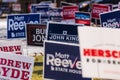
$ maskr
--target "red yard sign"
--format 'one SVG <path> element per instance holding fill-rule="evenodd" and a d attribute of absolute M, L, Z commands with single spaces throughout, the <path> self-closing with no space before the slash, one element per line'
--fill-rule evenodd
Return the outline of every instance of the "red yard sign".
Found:
<path fill-rule="evenodd" d="M 69 19 L 74 19 L 75 17 L 75 12 L 79 10 L 78 7 L 79 6 L 64 6 L 63 9 L 63 19 L 66 19 L 64 20 Z"/>
<path fill-rule="evenodd" d="M 91 10 L 92 18 L 97 18 L 98 20 L 99 16 L 100 12 L 101 13 L 110 11 L 110 5 L 102 4 L 93 4 L 92 7 L 92 12 Z"/>

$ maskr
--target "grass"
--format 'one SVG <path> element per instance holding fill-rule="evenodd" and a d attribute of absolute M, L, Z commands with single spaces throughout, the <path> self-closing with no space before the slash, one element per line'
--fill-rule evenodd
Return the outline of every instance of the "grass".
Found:
<path fill-rule="evenodd" d="M 30 80 L 43 80 L 43 56 L 39 55 L 40 56 L 33 56 L 35 57 L 35 61 L 33 70 L 32 79 Z"/>

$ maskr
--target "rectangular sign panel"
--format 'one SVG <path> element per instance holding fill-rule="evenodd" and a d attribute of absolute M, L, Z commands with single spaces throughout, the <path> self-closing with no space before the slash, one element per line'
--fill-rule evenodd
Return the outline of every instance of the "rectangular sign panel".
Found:
<path fill-rule="evenodd" d="M 36 46 L 43 46 L 43 43 L 45 39 L 46 35 L 46 25 L 36 24 L 28 24 L 26 25 L 27 33 L 27 45 Z"/>
<path fill-rule="evenodd" d="M 91 27 L 87 26 L 89 27 L 78 27 L 79 38 L 80 44 L 80 51 L 82 67 L 83 77 L 93 78 L 94 76 L 94 78 L 111 79 L 117 79 L 119 80 L 120 78 L 120 47 L 120 36 L 119 38 L 120 31 L 119 29 L 96 27 Z"/>
<path fill-rule="evenodd" d="M 0 40 L 0 52 L 11 52 L 15 54 L 23 54 L 23 48 L 22 41 L 16 40 L 18 41 L 14 40 L 10 41 L 11 40 Z"/>
<path fill-rule="evenodd" d="M 75 23 L 82 24 L 89 26 L 90 26 L 91 21 L 91 17 L 89 12 L 75 12 Z"/>
<path fill-rule="evenodd" d="M 78 11 L 79 11 L 79 10 L 78 6 L 63 6 L 63 19 L 67 20 L 68 19 L 75 19 L 75 12 Z"/>
<path fill-rule="evenodd" d="M 47 40 L 57 41 L 62 42 L 73 43 L 77 43 L 78 44 L 79 43 L 78 38 L 77 28 L 78 26 L 82 26 L 84 25 L 79 25 L 75 24 L 77 25 L 73 24 L 64 24 L 56 22 L 56 23 L 49 22 L 47 28 L 48 28 L 47 31 L 48 29 L 47 34 Z"/>
<path fill-rule="evenodd" d="M 50 42 L 46 41 L 45 44 L 45 48 L 44 63 L 44 78 L 45 78 L 44 80 L 48 79 L 53 80 L 92 80 L 89 78 L 83 78 L 81 72 L 82 74 L 81 65 L 79 50 L 79 46 L 77 45 L 58 43 L 54 42 Z"/>
<path fill-rule="evenodd" d="M 8 15 L 7 20 L 7 37 L 8 39 L 13 38 L 25 38 L 26 37 L 26 33 L 25 30 L 26 32 L 25 27 L 26 23 L 36 24 L 40 23 L 40 14 L 16 14 L 12 15 Z"/>
<path fill-rule="evenodd" d="M 15 3 L 17 4 L 12 4 L 12 11 L 20 12 L 22 9 L 21 8 L 21 4 Z"/>
<path fill-rule="evenodd" d="M 17 55 L 9 53 L 2 52 L 2 54 L 0 51 L 0 74 L 1 72 L 0 76 L 0 80 L 31 80 L 32 72 L 33 71 L 34 59 L 33 57 L 29 57 L 20 55 Z"/>
<path fill-rule="evenodd" d="M 105 13 L 100 14 L 101 25 L 102 27 L 113 28 L 120 28 L 120 10 L 115 10 L 117 11 L 113 11 Z"/>
<path fill-rule="evenodd" d="M 92 7 L 91 15 L 93 19 L 94 18 L 99 19 L 99 14 L 101 13 L 110 11 L 110 5 L 102 4 L 93 4 Z"/>

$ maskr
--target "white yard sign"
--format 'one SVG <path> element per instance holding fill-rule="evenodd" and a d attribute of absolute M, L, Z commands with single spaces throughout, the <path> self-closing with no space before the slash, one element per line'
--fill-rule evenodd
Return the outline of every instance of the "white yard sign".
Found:
<path fill-rule="evenodd" d="M 80 52 L 82 64 L 82 67 L 83 77 L 94 77 L 98 78 L 113 79 L 120 79 L 120 36 L 119 38 L 120 31 L 119 29 L 107 28 L 90 27 L 78 27 L 79 38 L 80 42 L 80 51 L 82 52 Z"/>
<path fill-rule="evenodd" d="M 32 73 L 33 69 L 34 59 L 33 57 L 30 57 L 19 55 L 8 53 L 0 52 L 0 80 L 31 80 Z"/>
<path fill-rule="evenodd" d="M 19 41 L 11 40 L 13 41 L 9 40 L 0 40 L 0 52 L 11 52 L 17 54 L 23 54 L 23 48 L 22 41 L 17 40 Z"/>

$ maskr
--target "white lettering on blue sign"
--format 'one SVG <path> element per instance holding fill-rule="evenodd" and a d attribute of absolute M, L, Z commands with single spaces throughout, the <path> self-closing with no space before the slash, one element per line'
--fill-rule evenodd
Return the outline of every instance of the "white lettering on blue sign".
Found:
<path fill-rule="evenodd" d="M 37 34 L 33 35 L 33 40 L 31 41 L 38 41 L 36 42 L 42 41 L 42 43 L 45 39 L 46 29 L 38 29 L 37 27 L 36 32 L 36 33 Z"/>
<path fill-rule="evenodd" d="M 24 16 L 19 16 L 21 17 L 15 16 L 14 19 L 8 19 L 9 28 L 7 29 L 10 31 L 19 30 L 23 30 L 25 27 L 26 23 L 34 24 L 38 24 L 40 22 L 36 21 L 30 21 L 28 22 L 24 21 Z"/>
<path fill-rule="evenodd" d="M 47 54 L 47 56 L 46 60 L 47 58 L 46 63 L 48 65 L 59 67 L 63 66 L 62 67 L 66 68 L 70 67 L 71 69 L 76 68 L 77 69 L 81 69 L 81 61 L 79 61 L 77 57 L 73 60 L 72 61 L 69 57 L 71 56 L 68 54 L 62 54 L 59 52 L 57 53 L 56 51 L 55 56 L 51 54 Z"/>
<path fill-rule="evenodd" d="M 108 20 L 106 21 L 108 22 L 103 22 L 102 25 L 103 27 L 112 28 L 116 28 L 120 27 L 120 23 L 115 19 L 110 19 Z"/>
<path fill-rule="evenodd" d="M 8 20 L 9 22 L 9 30 L 8 28 L 9 32 L 11 29 L 12 31 L 17 30 L 23 30 L 25 25 L 25 20 L 24 22 L 22 21 L 18 22 L 13 20 L 14 19 L 10 19 Z"/>

